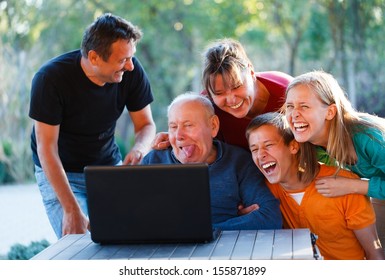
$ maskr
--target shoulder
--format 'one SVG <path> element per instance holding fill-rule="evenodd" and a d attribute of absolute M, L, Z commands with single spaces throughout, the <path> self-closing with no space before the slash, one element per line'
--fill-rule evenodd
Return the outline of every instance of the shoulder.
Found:
<path fill-rule="evenodd" d="M 385 136 L 383 131 L 377 128 L 369 127 L 365 127 L 360 129 L 353 132 L 352 137 L 355 149 L 357 154 L 364 156 L 373 156 L 375 153 L 378 156 L 385 152 Z"/>
<path fill-rule="evenodd" d="M 260 80 L 262 83 L 265 82 L 263 81 L 272 83 L 286 87 L 293 79 L 294 78 L 290 75 L 283 72 L 277 71 L 267 71 L 263 72 L 256 72 L 255 74 L 258 80 Z"/>
<path fill-rule="evenodd" d="M 80 67 L 80 63 L 81 55 L 80 50 L 75 50 L 70 52 L 65 53 L 53 58 L 43 64 L 36 74 L 36 76 L 42 76 L 52 78 L 62 79 L 64 73 L 72 74 L 76 72 Z"/>
<path fill-rule="evenodd" d="M 241 147 L 226 143 L 222 141 L 218 140 L 213 140 L 218 143 L 218 145 L 222 147 L 223 152 L 229 154 L 236 155 L 240 157 L 246 157 L 251 159 L 251 155 L 249 151 Z"/>
<path fill-rule="evenodd" d="M 353 131 L 352 135 L 353 139 L 353 141 L 357 141 L 362 142 L 373 140 L 375 139 L 381 142 L 384 142 L 384 132 L 377 128 L 371 127 L 369 127 L 361 125 Z"/>
<path fill-rule="evenodd" d="M 78 65 L 76 64 L 81 62 L 80 61 L 81 55 L 80 50 L 75 50 L 60 55 L 53 58 L 48 61 L 44 64 L 42 66 L 40 69 L 42 71 L 48 69 L 58 68 L 62 67 Z"/>
<path fill-rule="evenodd" d="M 142 164 L 162 164 L 173 163 L 173 162 L 171 154 L 171 148 L 167 148 L 169 149 L 161 150 L 151 150 L 143 159 Z"/>
<path fill-rule="evenodd" d="M 251 153 L 247 150 L 241 147 L 233 145 L 218 140 L 214 140 L 218 142 L 221 148 L 222 154 L 221 159 L 225 162 L 230 162 L 234 166 L 239 166 L 245 169 L 248 168 L 257 168 L 252 159 Z"/>
<path fill-rule="evenodd" d="M 342 169 L 339 170 L 338 173 L 336 173 L 338 168 L 334 166 L 324 165 L 326 164 L 321 164 L 320 166 L 320 170 L 317 176 L 318 177 L 332 176 L 335 175 L 343 177 L 352 178 L 359 178 L 359 176 L 352 172 L 348 170 Z"/>

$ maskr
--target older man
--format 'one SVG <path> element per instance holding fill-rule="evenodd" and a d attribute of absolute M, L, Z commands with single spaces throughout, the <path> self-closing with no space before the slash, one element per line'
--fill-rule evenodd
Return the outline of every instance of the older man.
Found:
<path fill-rule="evenodd" d="M 282 220 L 278 202 L 265 185 L 263 176 L 253 163 L 252 159 L 249 153 L 243 149 L 214 140 L 219 128 L 219 119 L 214 113 L 213 105 L 206 97 L 192 93 L 186 93 L 175 98 L 168 108 L 168 130 L 171 147 L 164 150 L 152 150 L 143 160 L 142 164 L 208 163 L 209 169 L 211 196 L 212 216 L 213 226 L 222 230 L 256 229 L 276 229 L 282 227 Z M 254 205 L 255 210 L 243 215 L 238 215 L 238 208 L 239 204 L 246 207 Z"/>

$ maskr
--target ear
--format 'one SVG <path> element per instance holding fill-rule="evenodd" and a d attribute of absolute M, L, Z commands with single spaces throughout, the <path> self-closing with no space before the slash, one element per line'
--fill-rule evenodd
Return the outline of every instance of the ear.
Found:
<path fill-rule="evenodd" d="M 219 127 L 220 123 L 219 119 L 217 115 L 213 115 L 210 119 L 211 133 L 211 134 L 213 138 L 216 137 L 219 130 Z"/>
<path fill-rule="evenodd" d="M 290 153 L 294 155 L 298 153 L 300 148 L 299 143 L 295 140 L 294 139 L 289 143 L 289 147 Z"/>
<path fill-rule="evenodd" d="M 255 77 L 255 70 L 254 72 L 253 67 L 250 63 L 248 66 L 250 73 L 253 78 Z"/>
<path fill-rule="evenodd" d="M 337 112 L 337 108 L 335 104 L 331 104 L 330 106 L 329 104 L 326 115 L 326 120 L 331 120 L 336 116 Z"/>
<path fill-rule="evenodd" d="M 98 60 L 100 59 L 99 55 L 93 50 L 90 50 L 88 53 L 88 59 L 93 66 L 94 64 L 94 66 L 98 64 Z"/>

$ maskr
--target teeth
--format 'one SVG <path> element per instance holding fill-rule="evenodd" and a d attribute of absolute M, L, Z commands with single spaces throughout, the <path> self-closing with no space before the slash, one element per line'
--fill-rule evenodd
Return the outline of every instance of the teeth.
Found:
<path fill-rule="evenodd" d="M 305 127 L 308 125 L 305 123 L 295 123 L 293 124 L 295 128 L 300 128 Z"/>
<path fill-rule="evenodd" d="M 261 166 L 263 167 L 261 168 L 266 169 L 270 167 L 275 165 L 277 163 L 273 162 L 268 163 Z"/>
<path fill-rule="evenodd" d="M 229 106 L 230 108 L 235 109 L 239 108 L 243 103 L 245 101 L 242 100 L 241 102 L 233 106 Z"/>

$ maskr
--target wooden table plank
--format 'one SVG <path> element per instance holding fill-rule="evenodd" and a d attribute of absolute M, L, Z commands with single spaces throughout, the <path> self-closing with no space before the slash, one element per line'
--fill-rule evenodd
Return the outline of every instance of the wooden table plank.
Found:
<path fill-rule="evenodd" d="M 122 244 L 121 246 L 120 244 L 118 250 L 108 259 L 123 259 L 127 260 L 131 258 L 131 256 L 141 247 L 138 245 L 126 245 Z"/>
<path fill-rule="evenodd" d="M 159 246 L 160 245 L 154 244 L 143 244 L 138 246 L 136 251 L 134 252 L 130 258 L 131 259 L 150 259 L 154 253 L 155 253 Z"/>
<path fill-rule="evenodd" d="M 295 230 L 260 230 L 222 231 L 217 239 L 211 242 L 205 243 L 159 244 L 129 244 L 101 245 L 92 242 L 89 234 L 81 234 L 67 235 L 31 259 L 71 259 L 75 260 L 86 259 L 193 259 L 197 259 L 201 260 L 208 259 L 218 260 L 223 259 L 232 259 L 236 260 L 251 259 L 314 259 L 309 229 L 297 229 Z"/>
<path fill-rule="evenodd" d="M 236 242 L 239 234 L 239 231 L 223 231 L 220 236 L 220 238 L 217 243 L 214 249 L 210 258 L 211 259 L 217 259 L 215 260 L 224 259 L 230 259 Z"/>
<path fill-rule="evenodd" d="M 190 257 L 195 250 L 197 246 L 197 244 L 178 244 L 178 245 L 173 253 L 170 257 L 170 259 L 190 259 Z"/>
<path fill-rule="evenodd" d="M 85 233 L 84 235 L 80 235 L 81 238 L 77 239 L 75 242 L 71 243 L 70 247 L 68 247 L 63 250 L 51 259 L 56 260 L 68 260 L 70 259 L 79 252 L 80 252 L 90 244 L 90 238 Z"/>
<path fill-rule="evenodd" d="M 70 258 L 72 260 L 79 260 L 90 259 L 102 249 L 102 246 L 93 242 L 87 236 L 88 245 L 82 250 L 77 253 Z"/>
<path fill-rule="evenodd" d="M 236 245 L 231 256 L 231 259 L 237 260 L 250 259 L 252 255 L 255 241 L 257 235 L 256 231 L 249 230 L 247 231 L 241 231 L 238 238 Z"/>
<path fill-rule="evenodd" d="M 292 259 L 292 247 L 293 249 L 292 240 L 292 230 L 284 229 L 280 230 L 275 231 L 273 248 L 273 252 L 272 259 L 285 260 Z"/>
<path fill-rule="evenodd" d="M 95 254 L 88 259 L 94 260 L 111 259 L 111 258 L 121 248 L 121 245 L 98 245 L 96 246 L 101 246 L 101 249 Z"/>
<path fill-rule="evenodd" d="M 260 230 L 257 232 L 257 236 L 254 245 L 254 247 L 252 255 L 252 259 L 260 259 L 264 260 L 273 258 L 272 257 L 273 249 L 274 231 L 268 230 Z"/>
<path fill-rule="evenodd" d="M 163 245 L 158 247 L 158 248 L 154 253 L 151 258 L 152 259 L 169 259 L 173 253 L 176 249 L 176 248 L 175 244 L 163 244 Z"/>
<path fill-rule="evenodd" d="M 314 260 L 313 252 L 313 248 L 311 242 L 310 231 L 307 229 L 299 229 L 295 231 L 293 231 L 293 259 L 312 259 Z"/>
<path fill-rule="evenodd" d="M 194 251 L 190 257 L 190 259 L 194 260 L 194 259 L 198 260 L 198 259 L 202 260 L 206 260 L 210 259 L 214 250 L 217 245 L 218 242 L 221 238 L 221 232 L 218 237 L 213 241 L 208 243 L 198 243 Z"/>
<path fill-rule="evenodd" d="M 33 257 L 34 260 L 45 260 L 54 258 L 57 254 L 59 254 L 64 250 L 68 248 L 68 247 L 79 239 L 83 237 L 83 234 L 72 234 L 70 235 L 66 235 L 59 240 L 55 243 L 50 246 Z"/>

